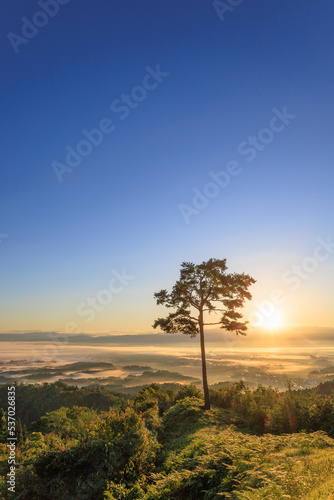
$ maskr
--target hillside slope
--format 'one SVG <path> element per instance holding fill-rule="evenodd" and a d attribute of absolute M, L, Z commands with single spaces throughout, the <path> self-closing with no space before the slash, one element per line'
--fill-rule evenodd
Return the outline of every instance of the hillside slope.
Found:
<path fill-rule="evenodd" d="M 201 401 L 194 398 L 186 398 L 168 410 L 162 420 L 161 440 L 163 448 L 161 470 L 153 472 L 150 479 L 154 484 L 139 482 L 133 489 L 127 489 L 112 484 L 109 489 L 108 499 L 120 499 L 141 498 L 145 500 L 183 499 L 188 500 L 225 498 L 239 500 L 272 500 L 276 499 L 309 500 L 328 500 L 334 497 L 334 441 L 324 432 L 289 434 L 278 436 L 268 434 L 261 436 L 247 434 L 226 423 L 231 417 L 229 413 L 217 408 L 204 413 L 200 407 Z"/>
<path fill-rule="evenodd" d="M 316 394 L 310 395 L 304 400 L 304 394 L 288 392 L 284 395 L 259 387 L 256 391 L 248 392 L 241 383 L 212 393 L 214 404 L 211 410 L 203 412 L 200 392 L 194 385 L 168 389 L 156 384 L 144 388 L 131 401 L 115 395 L 96 393 L 80 389 L 74 390 L 61 386 L 29 388 L 31 400 L 38 404 L 47 389 L 53 396 L 52 405 L 62 401 L 81 402 L 83 397 L 97 409 L 74 405 L 64 406 L 45 414 L 25 431 L 21 429 L 16 448 L 16 500 L 167 500 L 209 500 L 213 499 L 246 500 L 327 500 L 334 499 L 334 439 L 323 430 L 324 416 L 330 421 L 332 415 L 333 393 L 327 394 L 321 398 Z M 7 489 L 8 458 L 7 437 L 2 425 L 0 444 L 0 499 L 5 500 L 14 497 Z M 293 432 L 296 422 L 308 424 L 310 432 Z M 288 434 L 279 431 L 286 428 L 290 429 Z M 275 435 L 267 431 L 271 428 L 275 429 Z M 292 420 L 293 426 L 285 425 Z M 112 406 L 105 410 L 107 403 Z M 2 423 L 6 420 L 3 414 Z"/>

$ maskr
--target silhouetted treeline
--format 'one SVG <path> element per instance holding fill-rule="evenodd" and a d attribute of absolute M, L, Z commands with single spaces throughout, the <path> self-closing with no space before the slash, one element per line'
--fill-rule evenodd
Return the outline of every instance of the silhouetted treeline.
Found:
<path fill-rule="evenodd" d="M 323 383 L 313 389 L 295 391 L 290 389 L 284 392 L 259 385 L 256 390 L 250 391 L 243 382 L 237 382 L 217 390 L 211 390 L 211 399 L 216 406 L 231 411 L 231 422 L 240 427 L 244 427 L 251 431 L 259 434 L 268 433 L 276 434 L 291 433 L 302 431 L 311 432 L 322 430 L 334 436 L 334 381 Z"/>
<path fill-rule="evenodd" d="M 42 416 L 63 406 L 70 408 L 74 406 L 84 406 L 95 410 L 106 411 L 119 400 L 120 395 L 116 395 L 102 388 L 93 388 L 95 389 L 83 388 L 79 389 L 76 387 L 67 385 L 62 382 L 57 382 L 52 384 L 46 383 L 42 385 L 28 384 L 15 384 L 16 388 L 16 414 L 23 424 L 28 427 Z M 0 408 L 7 409 L 7 397 L 8 395 L 7 384 L 0 387 Z"/>

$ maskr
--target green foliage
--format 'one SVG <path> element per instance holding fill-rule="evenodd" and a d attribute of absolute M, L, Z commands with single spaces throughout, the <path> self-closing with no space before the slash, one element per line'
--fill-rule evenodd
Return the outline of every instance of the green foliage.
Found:
<path fill-rule="evenodd" d="M 0 410 L 0 443 L 6 443 L 8 435 L 7 426 L 7 415 L 6 411 L 2 408 Z"/>
<path fill-rule="evenodd" d="M 216 425 L 221 420 L 219 415 L 216 410 L 212 409 L 204 413 L 202 408 L 203 400 L 196 398 L 191 398 L 187 397 L 176 404 L 168 410 L 162 419 L 162 427 L 161 440 L 169 447 L 172 441 L 181 437 L 185 438 L 199 428 L 209 425 Z"/>
<path fill-rule="evenodd" d="M 49 498 L 58 499 L 71 498 L 101 500 L 109 482 L 132 488 L 138 477 L 146 475 L 154 466 L 159 445 L 156 439 L 146 426 L 143 417 L 130 404 L 126 409 L 112 408 L 98 419 L 96 413 L 88 409 L 75 407 L 73 409 L 63 408 L 49 414 L 40 420 L 40 429 L 50 433 L 35 432 L 30 435 L 28 442 L 24 449 L 24 466 L 17 471 L 17 481 L 18 500 L 39 499 Z M 88 435 L 87 426 L 95 429 Z M 79 425 L 80 419 L 86 419 L 86 423 Z M 69 437 L 73 437 L 72 442 L 64 441 Z M 80 443 L 73 438 L 81 437 Z M 89 415 L 94 419 L 89 423 Z M 86 435 L 82 438 L 83 430 Z M 36 444 L 38 449 L 36 454 Z"/>
<path fill-rule="evenodd" d="M 194 433 L 192 439 L 172 459 L 168 470 L 154 475 L 154 484 L 148 486 L 146 495 L 141 498 L 146 500 L 183 499 L 192 500 L 203 499 L 207 500 L 216 498 L 247 499 L 276 499 L 289 498 L 294 500 L 305 499 L 303 495 L 316 485 L 320 484 L 324 474 L 321 469 L 324 465 L 327 475 L 334 464 L 334 441 L 321 432 L 309 435 L 279 436 L 267 435 L 260 437 L 243 434 L 231 428 L 223 430 L 205 428 Z M 301 452 L 306 446 L 311 450 L 307 460 L 301 460 Z"/>
<path fill-rule="evenodd" d="M 179 389 L 176 395 L 175 400 L 177 402 L 189 397 L 192 398 L 202 398 L 202 392 L 193 384 L 189 385 L 185 385 Z"/>
<path fill-rule="evenodd" d="M 261 386 L 251 392 L 242 381 L 211 392 L 214 407 L 206 411 L 202 409 L 203 400 L 195 386 L 166 389 L 156 384 L 143 388 L 133 401 L 119 400 L 115 406 L 102 412 L 79 406 L 62 407 L 43 416 L 24 437 L 24 425 L 17 425 L 22 438 L 17 442 L 16 500 L 160 500 L 210 500 L 221 498 L 236 500 L 327 500 L 334 497 L 334 441 L 323 429 L 333 432 L 333 393 L 322 394 L 317 391 L 288 391 L 280 393 L 274 389 Z M 8 454 L 6 444 L 0 444 L 0 498 L 6 500 L 14 497 L 7 491 Z"/>
<path fill-rule="evenodd" d="M 173 389 L 167 390 L 162 387 L 158 384 L 151 384 L 140 391 L 136 396 L 134 400 L 136 408 L 137 408 L 141 411 L 145 411 L 154 406 L 157 405 L 159 410 L 159 415 L 161 415 L 174 403 L 175 399 L 175 392 Z"/>
<path fill-rule="evenodd" d="M 142 415 L 137 413 L 134 408 L 129 407 L 122 411 L 118 411 L 114 409 L 110 409 L 101 427 L 99 435 L 105 440 L 112 445 L 116 459 L 113 476 L 117 481 L 135 481 L 137 475 L 146 474 L 154 463 L 156 453 L 159 447 L 157 440 L 147 428 Z"/>
<path fill-rule="evenodd" d="M 132 487 L 128 488 L 122 484 L 117 484 L 109 481 L 108 490 L 109 491 L 105 491 L 104 496 L 104 500 L 134 500 L 138 499 L 143 498 L 145 494 L 144 491 L 139 484 L 136 484 Z"/>
<path fill-rule="evenodd" d="M 59 409 L 49 413 L 44 416 L 37 422 L 32 425 L 32 430 L 42 432 L 44 435 L 52 432 L 64 439 L 70 438 L 79 439 L 83 439 L 88 437 L 93 438 L 96 432 L 96 429 L 100 421 L 100 419 L 96 411 L 83 407 L 74 406 L 73 408 L 62 407 Z"/>
<path fill-rule="evenodd" d="M 252 392 L 247 389 L 242 381 L 219 389 L 210 389 L 210 395 L 212 402 L 221 408 L 233 410 L 239 415 L 240 426 L 247 427 L 251 432 L 260 433 L 270 433 L 277 434 L 298 432 L 304 430 L 309 432 L 323 430 L 334 437 L 334 399 L 333 394 L 329 396 L 322 396 L 316 391 L 295 391 L 289 390 L 280 394 L 276 389 L 260 386 Z"/>
<path fill-rule="evenodd" d="M 90 408 L 100 411 L 106 411 L 117 403 L 120 398 L 104 389 L 95 389 L 71 387 L 61 382 L 57 382 L 53 384 L 33 385 L 16 384 L 16 398 L 17 418 L 21 419 L 22 424 L 29 428 L 33 422 L 37 420 L 48 412 L 51 412 L 62 407 L 84 406 Z M 7 386 L 0 386 L 0 408 L 6 408 L 8 395 Z"/>

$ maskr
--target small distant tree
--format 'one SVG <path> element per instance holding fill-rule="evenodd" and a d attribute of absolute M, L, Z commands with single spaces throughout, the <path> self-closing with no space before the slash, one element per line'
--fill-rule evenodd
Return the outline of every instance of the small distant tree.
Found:
<path fill-rule="evenodd" d="M 204 336 L 204 327 L 208 325 L 219 325 L 223 329 L 242 335 L 246 335 L 247 321 L 241 322 L 242 314 L 236 310 L 244 305 L 245 299 L 249 300 L 253 297 L 247 289 L 256 281 L 247 274 L 227 274 L 226 259 L 211 259 L 198 265 L 186 261 L 181 264 L 180 278 L 174 286 L 170 294 L 164 289 L 154 294 L 157 304 L 176 309 L 165 318 L 158 318 L 154 323 L 153 328 L 159 328 L 167 333 L 183 333 L 195 337 L 199 332 L 200 336 L 204 398 L 204 409 L 210 409 L 210 402 L 207 378 Z M 211 322 L 207 320 L 208 316 L 213 313 L 218 313 L 222 315 L 218 322 Z"/>

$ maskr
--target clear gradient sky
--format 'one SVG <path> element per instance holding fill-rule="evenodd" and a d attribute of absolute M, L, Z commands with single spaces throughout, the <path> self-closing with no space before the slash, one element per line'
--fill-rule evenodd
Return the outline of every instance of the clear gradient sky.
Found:
<path fill-rule="evenodd" d="M 0 220 L 1 332 L 20 330 L 64 331 L 70 321 L 82 332 L 151 332 L 154 318 L 161 313 L 153 299 L 153 292 L 173 286 L 182 261 L 200 262 L 212 258 L 226 258 L 230 271 L 250 273 L 258 282 L 251 288 L 255 299 L 245 310 L 246 318 L 260 323 L 259 314 L 269 321 L 301 326 L 333 326 L 334 238 L 333 206 L 334 100 L 334 41 L 333 26 L 334 6 L 332 0 L 258 0 L 217 12 L 214 2 L 195 0 L 130 0 L 36 1 L 3 0 L 0 7 L 1 47 L 1 135 Z M 83 133 L 99 127 L 104 131 L 91 136 L 92 146 Z M 73 158 L 73 147 L 87 156 Z"/>

